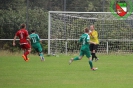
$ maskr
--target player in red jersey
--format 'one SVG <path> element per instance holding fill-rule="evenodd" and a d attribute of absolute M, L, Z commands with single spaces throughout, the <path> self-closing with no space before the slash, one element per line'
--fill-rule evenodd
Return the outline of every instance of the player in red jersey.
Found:
<path fill-rule="evenodd" d="M 29 58 L 27 58 L 27 56 L 31 51 L 31 47 L 30 43 L 27 39 L 27 38 L 30 39 L 28 32 L 26 29 L 26 25 L 25 24 L 21 24 L 20 28 L 21 29 L 17 31 L 14 37 L 13 44 L 13 46 L 17 45 L 15 43 L 16 38 L 19 37 L 20 41 L 20 45 L 23 50 L 24 50 L 24 54 L 22 56 L 26 62 L 27 60 L 28 62 Z"/>

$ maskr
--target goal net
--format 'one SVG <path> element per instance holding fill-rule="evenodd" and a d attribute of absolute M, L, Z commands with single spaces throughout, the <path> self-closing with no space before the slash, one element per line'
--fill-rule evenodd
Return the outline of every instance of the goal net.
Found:
<path fill-rule="evenodd" d="M 80 36 L 84 32 L 83 29 L 90 26 L 91 24 L 95 25 L 95 30 L 99 31 L 98 32 L 100 43 L 98 49 L 98 53 L 132 53 L 133 51 L 133 15 L 129 16 L 128 18 L 124 20 L 120 20 L 114 17 L 111 12 L 71 12 L 53 11 L 49 11 L 49 15 L 48 34 L 48 54 L 69 53 L 78 53 L 81 45 L 78 41 L 78 40 Z"/>

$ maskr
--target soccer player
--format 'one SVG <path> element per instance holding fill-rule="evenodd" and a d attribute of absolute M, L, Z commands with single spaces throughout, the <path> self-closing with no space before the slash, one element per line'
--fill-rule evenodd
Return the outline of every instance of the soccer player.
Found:
<path fill-rule="evenodd" d="M 22 56 L 26 62 L 27 61 L 30 59 L 26 56 L 31 52 L 31 47 L 29 41 L 28 42 L 27 38 L 30 39 L 28 32 L 26 29 L 26 25 L 25 24 L 21 24 L 20 28 L 21 29 L 17 31 L 14 37 L 13 44 L 14 47 L 16 45 L 15 41 L 18 36 L 20 40 L 20 45 L 23 50 L 24 50 L 24 54 Z"/>
<path fill-rule="evenodd" d="M 99 59 L 96 55 L 96 54 L 99 42 L 98 38 L 98 34 L 94 27 L 94 25 L 91 25 L 90 28 L 90 32 L 89 33 L 90 37 L 90 41 L 93 42 L 95 42 L 95 45 L 94 43 L 90 43 L 90 49 L 92 57 L 92 62 L 95 57 L 95 61 L 96 61 Z"/>
<path fill-rule="evenodd" d="M 89 29 L 87 28 L 85 28 L 84 31 L 85 33 L 81 35 L 79 42 L 83 44 L 82 45 L 80 49 L 80 55 L 78 57 L 72 58 L 69 60 L 69 64 L 70 64 L 74 61 L 79 60 L 81 60 L 84 55 L 87 55 L 85 56 L 89 59 L 89 63 L 91 70 L 95 70 L 98 68 L 94 68 L 93 65 L 91 57 L 91 55 L 89 47 L 88 47 L 90 42 L 90 38 L 88 34 L 89 33 Z M 91 43 L 93 43 L 92 41 Z"/>
<path fill-rule="evenodd" d="M 44 57 L 42 50 L 41 44 L 40 43 L 41 41 L 38 34 L 35 33 L 35 30 L 30 31 L 33 33 L 31 34 L 30 35 L 31 44 L 32 48 L 33 48 L 37 51 L 39 56 L 40 56 L 41 61 L 44 61 L 45 60 Z"/>

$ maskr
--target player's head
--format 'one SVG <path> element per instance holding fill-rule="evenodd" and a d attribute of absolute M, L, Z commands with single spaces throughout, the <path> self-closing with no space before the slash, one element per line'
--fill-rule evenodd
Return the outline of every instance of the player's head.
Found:
<path fill-rule="evenodd" d="M 86 27 L 84 30 L 85 33 L 88 33 L 89 31 L 88 27 L 87 29 Z"/>
<path fill-rule="evenodd" d="M 26 28 L 26 24 L 22 23 L 24 24 L 21 24 L 20 28 L 22 28 L 20 29 Z"/>
<path fill-rule="evenodd" d="M 94 29 L 94 25 L 91 25 L 90 28 L 91 31 L 95 30 Z"/>
<path fill-rule="evenodd" d="M 35 30 L 31 30 L 31 33 L 35 33 Z"/>

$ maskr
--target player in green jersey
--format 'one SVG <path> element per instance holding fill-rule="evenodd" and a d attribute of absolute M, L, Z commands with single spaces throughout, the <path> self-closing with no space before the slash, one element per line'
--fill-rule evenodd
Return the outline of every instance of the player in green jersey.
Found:
<path fill-rule="evenodd" d="M 89 59 L 89 63 L 91 70 L 95 70 L 99 68 L 94 68 L 93 65 L 90 51 L 89 46 L 88 48 L 90 41 L 90 36 L 88 34 L 89 30 L 90 29 L 86 28 L 84 30 L 85 33 L 81 35 L 79 42 L 83 44 L 82 45 L 80 49 L 80 55 L 78 57 L 72 58 L 69 60 L 69 64 L 70 64 L 74 61 L 79 60 L 81 60 L 84 55 L 87 55 L 85 56 Z M 94 44 L 96 43 L 92 42 L 90 43 L 94 43 Z"/>
<path fill-rule="evenodd" d="M 33 33 L 31 34 L 30 35 L 31 44 L 32 48 L 33 48 L 37 51 L 39 56 L 40 56 L 41 61 L 44 61 L 45 60 L 44 57 L 42 50 L 41 44 L 40 43 L 41 41 L 38 34 L 35 33 L 35 30 L 30 31 Z"/>

